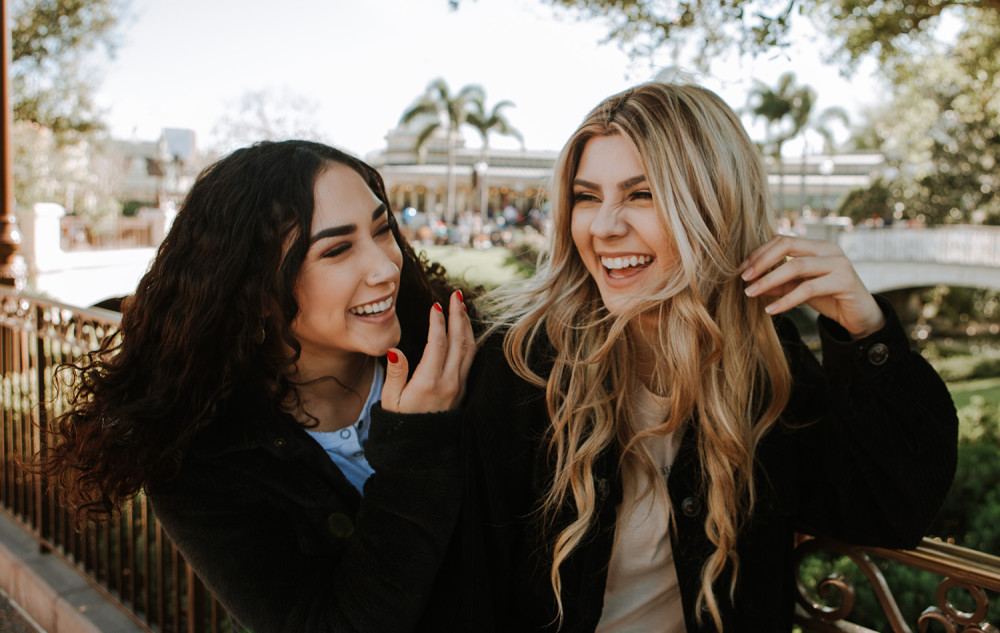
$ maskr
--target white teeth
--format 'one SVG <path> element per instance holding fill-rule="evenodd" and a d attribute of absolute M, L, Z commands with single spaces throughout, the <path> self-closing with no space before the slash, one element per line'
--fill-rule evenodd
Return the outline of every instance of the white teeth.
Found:
<path fill-rule="evenodd" d="M 617 257 L 613 258 L 601 256 L 601 262 L 604 267 L 613 270 L 623 269 L 628 267 L 641 266 L 650 262 L 653 257 L 642 255 L 636 256 L 635 255 L 628 257 Z"/>
<path fill-rule="evenodd" d="M 393 305 L 393 300 L 391 297 L 382 301 L 363 305 L 348 309 L 352 314 L 361 315 L 369 315 L 382 313 L 389 309 Z"/>

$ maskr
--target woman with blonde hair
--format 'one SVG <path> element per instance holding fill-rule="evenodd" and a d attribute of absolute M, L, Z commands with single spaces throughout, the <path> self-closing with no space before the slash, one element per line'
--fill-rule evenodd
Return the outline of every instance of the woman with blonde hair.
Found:
<path fill-rule="evenodd" d="M 648 83 L 610 97 L 595 108 L 568 141 L 556 164 L 552 190 L 553 240 L 535 278 L 496 293 L 482 306 L 493 319 L 470 375 L 468 407 L 474 413 L 465 535 L 479 581 L 467 604 L 478 630 L 643 631 L 789 631 L 793 615 L 793 535 L 796 530 L 816 530 L 849 542 L 895 547 L 915 547 L 936 512 L 954 473 L 957 420 L 948 391 L 930 366 L 912 350 L 888 301 L 871 296 L 837 245 L 775 233 L 765 167 L 736 115 L 716 94 L 697 86 Z M 824 363 L 820 366 L 784 312 L 803 303 L 818 311 Z"/>

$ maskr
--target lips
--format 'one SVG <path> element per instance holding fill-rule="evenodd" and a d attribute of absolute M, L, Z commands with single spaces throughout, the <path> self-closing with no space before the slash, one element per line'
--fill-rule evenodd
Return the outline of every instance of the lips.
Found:
<path fill-rule="evenodd" d="M 393 297 L 390 297 L 377 301 L 349 308 L 350 313 L 360 316 L 377 316 L 389 310 L 393 305 Z"/>

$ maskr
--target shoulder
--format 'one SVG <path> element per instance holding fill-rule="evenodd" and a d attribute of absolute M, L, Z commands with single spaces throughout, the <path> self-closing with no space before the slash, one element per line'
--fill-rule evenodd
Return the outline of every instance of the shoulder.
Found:
<path fill-rule="evenodd" d="M 310 452 L 305 432 L 291 418 L 281 419 L 259 413 L 255 415 L 242 414 L 221 416 L 198 431 L 185 451 L 173 476 L 167 480 L 150 483 L 149 493 L 203 495 L 226 494 L 233 488 L 242 488 L 251 481 L 266 479 L 279 469 L 278 464 L 287 460 L 286 454 L 291 453 L 297 455 Z"/>
<path fill-rule="evenodd" d="M 491 331 L 479 341 L 470 381 L 473 378 L 500 381 L 504 383 L 530 382 L 519 373 L 511 363 L 507 351 L 512 330 L 508 327 L 501 327 Z M 522 351 L 527 368 L 543 379 L 549 374 L 555 356 L 551 343 L 544 332 L 544 328 L 540 328 L 538 335 L 533 339 L 523 342 Z"/>
<path fill-rule="evenodd" d="M 525 425 L 547 427 L 547 416 L 545 402 L 545 379 L 547 372 L 541 373 L 530 357 L 528 361 L 533 364 L 531 369 L 539 374 L 539 381 L 531 381 L 512 366 L 505 352 L 505 345 L 508 329 L 497 329 L 480 341 L 473 366 L 470 372 L 464 408 L 470 413 L 470 417 L 483 427 L 500 428 L 516 427 L 524 431 Z"/>

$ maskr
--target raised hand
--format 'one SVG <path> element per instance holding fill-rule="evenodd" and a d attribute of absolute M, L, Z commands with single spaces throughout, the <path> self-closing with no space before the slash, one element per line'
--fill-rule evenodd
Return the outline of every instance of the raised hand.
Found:
<path fill-rule="evenodd" d="M 740 267 L 741 277 L 749 284 L 744 291 L 751 297 L 760 296 L 779 297 L 764 309 L 770 314 L 777 314 L 804 303 L 843 326 L 856 340 L 882 328 L 885 323 L 883 314 L 840 247 L 827 241 L 779 235 L 754 250 Z"/>
<path fill-rule="evenodd" d="M 466 312 L 461 291 L 456 291 L 451 295 L 447 328 L 444 315 L 439 304 L 435 304 L 431 311 L 427 342 L 422 358 L 409 381 L 407 382 L 408 363 L 403 353 L 397 348 L 390 349 L 387 354 L 387 373 L 382 392 L 382 405 L 385 410 L 403 413 L 426 413 L 450 410 L 458 406 L 464 394 L 466 380 L 475 353 L 475 343 L 470 321 Z"/>

